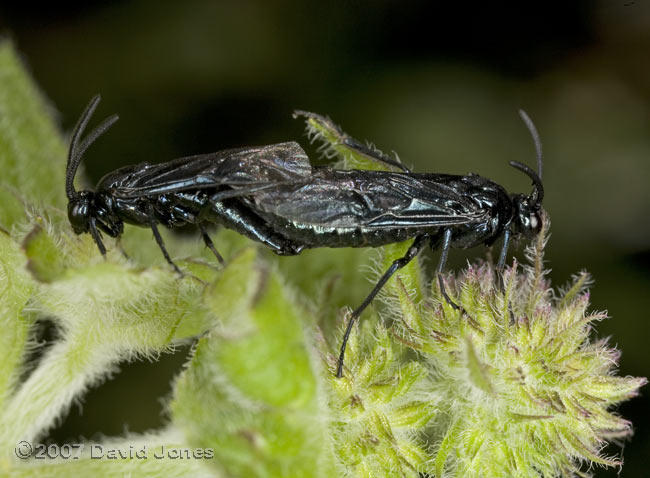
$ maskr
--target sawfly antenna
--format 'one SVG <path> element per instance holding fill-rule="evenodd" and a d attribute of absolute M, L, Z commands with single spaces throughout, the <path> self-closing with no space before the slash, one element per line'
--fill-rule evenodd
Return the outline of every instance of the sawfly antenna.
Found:
<path fill-rule="evenodd" d="M 88 134 L 82 142 L 81 138 L 101 99 L 100 95 L 96 95 L 89 103 L 79 119 L 73 131 L 68 156 L 66 170 L 66 193 L 69 200 L 71 201 L 78 197 L 78 193 L 74 187 L 74 179 L 83 155 L 90 145 L 95 141 L 115 123 L 120 118 L 115 114 L 106 119 Z"/>

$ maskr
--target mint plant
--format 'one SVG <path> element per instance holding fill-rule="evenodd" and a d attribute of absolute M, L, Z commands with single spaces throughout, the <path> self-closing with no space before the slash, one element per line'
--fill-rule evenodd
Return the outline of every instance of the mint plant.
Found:
<path fill-rule="evenodd" d="M 605 315 L 589 311 L 588 274 L 579 274 L 563 293 L 553 290 L 542 265 L 546 230 L 528 250 L 528 264 L 509 266 L 501 288 L 491 264 L 480 261 L 446 277 L 447 291 L 462 309 L 452 309 L 415 260 L 393 278 L 351 336 L 343 379 L 333 377 L 345 316 L 338 308 L 368 291 L 351 283 L 336 288 L 336 273 L 366 285 L 364 267 L 379 263 L 382 270 L 409 246 L 401 243 L 378 251 L 311 251 L 289 263 L 265 255 L 235 233 L 220 233 L 216 243 L 228 261 L 222 269 L 194 241 L 166 237 L 168 248 L 186 274 L 181 278 L 160 258 L 148 231 L 127 226 L 122 242 L 133 258 L 126 260 L 112 243 L 105 261 L 88 235 L 74 236 L 66 220 L 64 184 L 66 143 L 53 122 L 49 107 L 22 67 L 10 42 L 0 43 L 0 165 L 0 285 L 0 473 L 4 476 L 29 477 L 120 476 L 143 477 L 424 477 L 537 477 L 584 476 L 592 464 L 618 466 L 620 459 L 602 455 L 606 441 L 630 434 L 631 424 L 610 410 L 635 394 L 646 379 L 615 376 L 618 353 L 604 342 L 589 339 L 593 325 Z M 119 363 L 157 355 L 187 341 L 194 344 L 190 361 L 173 383 L 165 427 L 142 434 L 103 439 L 101 444 L 115 459 L 92 457 L 94 443 L 86 442 L 75 458 L 36 459 L 27 447 L 46 440 L 50 429 L 89 388 L 109 378 Z M 28 362 L 36 322 L 46 317 L 55 323 L 60 333 L 35 363 Z M 348 166 L 369 166 L 313 123 L 308 126 L 329 153 L 341 157 Z"/>

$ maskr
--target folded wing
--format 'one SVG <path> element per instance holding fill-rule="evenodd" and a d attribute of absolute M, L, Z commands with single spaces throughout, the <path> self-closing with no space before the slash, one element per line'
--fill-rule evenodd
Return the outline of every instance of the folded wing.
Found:
<path fill-rule="evenodd" d="M 254 192 L 244 198 L 251 208 L 265 214 L 272 214 L 294 223 L 314 227 L 359 228 L 367 229 L 441 227 L 482 222 L 488 217 L 489 212 L 470 199 L 455 182 L 452 188 L 450 182 L 459 181 L 458 177 L 441 175 L 428 176 L 397 173 L 369 171 L 342 171 L 323 170 L 315 172 L 310 178 L 288 184 L 281 184 Z"/>
<path fill-rule="evenodd" d="M 181 158 L 165 163 L 140 167 L 136 173 L 129 175 L 115 191 L 115 196 L 125 198 L 157 195 L 206 188 L 217 188 L 224 185 L 233 188 L 248 188 L 255 186 L 254 191 L 265 185 L 275 185 L 298 180 L 303 180 L 310 176 L 312 169 L 307 156 L 302 148 L 295 141 L 266 146 L 231 149 L 203 155 Z"/>

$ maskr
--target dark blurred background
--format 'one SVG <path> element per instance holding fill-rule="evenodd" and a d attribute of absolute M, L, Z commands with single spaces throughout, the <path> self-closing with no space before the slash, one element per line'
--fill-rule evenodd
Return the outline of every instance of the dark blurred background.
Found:
<path fill-rule="evenodd" d="M 529 180 L 506 164 L 512 159 L 534 164 L 532 141 L 516 110 L 523 107 L 536 122 L 544 145 L 546 205 L 552 219 L 552 236 L 546 253 L 554 284 L 564 285 L 572 274 L 587 268 L 596 280 L 591 295 L 594 309 L 607 309 L 611 317 L 595 331 L 621 349 L 620 374 L 650 376 L 649 330 L 650 250 L 650 3 L 646 1 L 444 2 L 389 1 L 189 0 L 182 2 L 140 1 L 56 2 L 40 6 L 0 3 L 0 33 L 13 38 L 35 78 L 56 109 L 63 129 L 69 132 L 89 98 L 99 91 L 105 98 L 99 114 L 120 113 L 121 122 L 95 145 L 85 170 L 93 183 L 115 167 L 146 160 L 154 162 L 231 147 L 297 139 L 306 145 L 301 122 L 291 120 L 291 110 L 299 108 L 328 114 L 356 138 L 372 140 L 381 150 L 398 152 L 403 161 L 419 171 L 466 173 L 472 170 L 497 181 L 512 191 L 529 191 Z M 162 424 L 161 397 L 169 392 L 169 382 L 185 359 L 187 349 L 162 357 L 163 364 L 138 363 L 124 366 L 121 374 L 88 395 L 82 408 L 74 408 L 52 437 L 60 440 L 143 431 Z M 623 444 L 625 465 L 621 470 L 597 471 L 597 476 L 648 476 L 645 458 L 650 450 L 649 390 L 621 407 L 619 412 L 635 424 L 635 438 Z M 460 267 L 466 259 L 485 252 L 454 253 L 451 266 Z M 139 404 L 125 414 L 123 403 Z"/>

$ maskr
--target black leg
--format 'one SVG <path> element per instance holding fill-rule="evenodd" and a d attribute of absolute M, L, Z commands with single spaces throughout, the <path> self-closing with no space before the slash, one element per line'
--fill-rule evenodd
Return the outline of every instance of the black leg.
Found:
<path fill-rule="evenodd" d="M 447 261 L 449 249 L 451 245 L 452 229 L 445 229 L 443 234 L 442 243 L 442 249 L 440 258 L 439 263 L 437 269 L 437 275 L 441 293 L 445 300 L 450 306 L 456 310 L 461 308 L 451 300 L 446 291 L 442 277 L 442 272 Z"/>
<path fill-rule="evenodd" d="M 175 270 L 175 271 L 181 275 L 183 274 L 176 264 L 172 261 L 166 249 L 162 238 L 158 230 L 153 206 L 150 202 L 147 207 L 148 218 L 154 237 L 164 256 L 167 261 Z"/>
<path fill-rule="evenodd" d="M 437 272 L 439 275 L 443 271 L 447 261 L 449 250 L 451 245 L 452 229 L 445 229 L 443 233 L 442 244 L 442 249 L 441 254 L 437 268 Z"/>
<path fill-rule="evenodd" d="M 342 343 L 338 360 L 336 376 L 341 379 L 343 368 L 345 351 L 352 328 L 355 322 L 394 273 L 408 264 L 412 259 L 418 255 L 425 243 L 428 236 L 424 235 L 416 237 L 411 246 L 403 257 L 394 261 L 387 271 L 383 275 L 370 293 L 359 307 L 353 311 L 349 319 Z"/>
<path fill-rule="evenodd" d="M 91 235 L 97 246 L 102 256 L 106 257 L 106 250 L 101 238 L 101 235 L 96 226 L 96 221 L 95 217 L 90 217 L 89 227 Z"/>
<path fill-rule="evenodd" d="M 496 268 L 497 278 L 497 288 L 504 292 L 506 287 L 505 280 L 503 273 L 504 268 L 511 235 L 511 231 L 507 228 L 504 232 L 504 238 L 502 247 L 497 264 Z"/>
<path fill-rule="evenodd" d="M 207 230 L 204 223 L 199 223 L 198 226 L 201 232 L 204 241 L 206 245 L 213 253 L 222 266 L 226 263 L 223 258 L 216 249 L 211 239 L 208 234 Z"/>
<path fill-rule="evenodd" d="M 121 243 L 121 236 L 118 236 L 117 240 L 116 238 L 116 244 L 120 252 L 126 260 L 130 260 L 130 258 L 124 249 Z"/>
<path fill-rule="evenodd" d="M 300 253 L 303 247 L 294 243 L 275 230 L 248 208 L 235 199 L 230 199 L 222 201 L 209 201 L 201 210 L 198 216 L 199 223 L 206 221 L 222 225 L 264 245 L 279 255 L 295 255 Z"/>
<path fill-rule="evenodd" d="M 502 247 L 497 265 L 497 271 L 501 272 L 504 268 L 508 249 L 510 240 L 511 232 L 508 228 L 504 232 L 504 238 Z"/>

